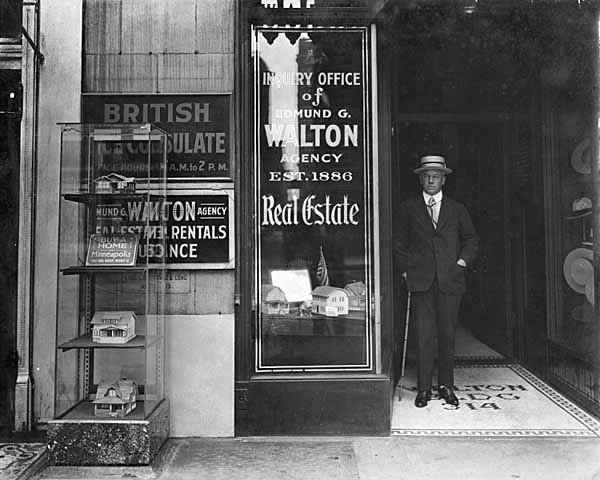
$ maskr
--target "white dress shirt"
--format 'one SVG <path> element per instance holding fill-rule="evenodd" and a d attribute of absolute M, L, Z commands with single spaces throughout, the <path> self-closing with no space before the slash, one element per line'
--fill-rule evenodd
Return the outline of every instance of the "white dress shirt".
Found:
<path fill-rule="evenodd" d="M 436 224 L 438 223 L 441 204 L 443 196 L 441 189 L 436 195 L 432 196 L 424 191 L 422 192 L 425 204 L 428 206 L 431 198 L 433 198 L 435 202 L 432 208 L 433 212 L 433 218 Z"/>

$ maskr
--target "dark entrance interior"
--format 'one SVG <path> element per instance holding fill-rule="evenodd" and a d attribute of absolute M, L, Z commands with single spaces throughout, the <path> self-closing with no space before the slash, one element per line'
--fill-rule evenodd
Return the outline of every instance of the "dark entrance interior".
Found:
<path fill-rule="evenodd" d="M 0 435 L 12 433 L 14 414 L 14 388 L 16 380 L 18 356 L 16 342 L 16 321 L 18 237 L 20 133 L 21 109 L 21 84 L 20 71 L 0 70 L 0 225 L 2 225 L 2 234 L 0 238 Z"/>
<path fill-rule="evenodd" d="M 462 330 L 466 331 L 496 351 L 508 357 L 512 356 L 512 337 L 510 333 L 507 315 L 507 275 L 511 266 L 506 260 L 510 253 L 504 240 L 511 234 L 505 217 L 508 207 L 503 200 L 505 196 L 504 171 L 505 153 L 509 148 L 503 135 L 507 123 L 497 118 L 485 118 L 476 114 L 456 114 L 442 120 L 434 113 L 424 119 L 416 119 L 400 114 L 401 120 L 396 124 L 399 138 L 397 145 L 399 153 L 397 157 L 405 165 L 396 168 L 394 203 L 400 202 L 407 194 L 414 195 L 419 193 L 420 189 L 416 176 L 409 174 L 422 152 L 437 152 L 445 155 L 454 172 L 447 180 L 444 193 L 463 202 L 469 210 L 481 238 L 481 250 L 479 258 L 469 271 L 469 290 L 463 301 L 460 318 Z M 463 356 L 475 353 L 457 350 L 457 356 Z"/>
<path fill-rule="evenodd" d="M 469 290 L 462 303 L 460 322 L 467 333 L 508 360 L 520 362 L 544 376 L 547 368 L 546 343 L 548 332 L 546 305 L 546 242 L 543 152 L 548 134 L 541 119 L 547 106 L 546 90 L 567 89 L 565 82 L 581 82 L 591 74 L 564 61 L 582 41 L 576 38 L 583 25 L 581 19 L 593 14 L 573 5 L 491 1 L 487 2 L 435 2 L 409 7 L 392 2 L 382 20 L 380 39 L 384 61 L 390 66 L 392 195 L 394 205 L 421 190 L 412 170 L 422 154 L 442 154 L 454 172 L 445 184 L 444 193 L 464 203 L 470 211 L 481 238 L 480 257 L 468 272 Z M 395 318 L 404 319 L 405 295 L 400 277 L 396 274 L 396 291 Z M 397 321 L 395 327 L 396 345 L 401 345 L 405 325 Z M 396 349 L 396 379 L 399 371 L 401 346 Z M 470 354 L 457 350 L 458 357 Z M 411 342 L 409 337 L 409 361 L 411 357 Z"/>

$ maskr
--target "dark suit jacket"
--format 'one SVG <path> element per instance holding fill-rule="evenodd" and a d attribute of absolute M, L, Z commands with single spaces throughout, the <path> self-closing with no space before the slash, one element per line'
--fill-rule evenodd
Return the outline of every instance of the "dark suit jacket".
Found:
<path fill-rule="evenodd" d="M 402 273 L 407 271 L 407 281 L 409 290 L 417 292 L 428 290 L 436 277 L 441 292 L 453 294 L 462 294 L 466 291 L 465 268 L 456 264 L 459 258 L 463 259 L 468 266 L 476 259 L 479 245 L 479 239 L 469 215 L 464 205 L 444 195 L 442 201 L 438 219 L 438 227 L 434 229 L 421 193 L 418 197 L 408 199 L 401 204 L 397 213 L 396 233 L 393 242 L 394 256 L 397 268 Z"/>

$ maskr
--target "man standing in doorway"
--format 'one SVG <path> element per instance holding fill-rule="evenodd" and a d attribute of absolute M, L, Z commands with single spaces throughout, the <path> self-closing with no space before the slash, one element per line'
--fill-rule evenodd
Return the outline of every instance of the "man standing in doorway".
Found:
<path fill-rule="evenodd" d="M 449 404 L 457 406 L 459 402 L 454 392 L 454 352 L 455 332 L 461 299 L 466 289 L 465 268 L 475 260 L 479 245 L 479 239 L 469 215 L 464 205 L 442 194 L 442 188 L 451 169 L 446 166 L 445 159 L 440 156 L 425 156 L 420 159 L 420 165 L 414 171 L 419 177 L 423 193 L 403 202 L 398 209 L 397 230 L 393 243 L 394 253 L 397 267 L 404 277 L 411 296 L 411 322 L 415 325 L 417 342 L 418 390 L 415 402 L 416 407 L 425 407 L 431 398 L 432 379 L 434 363 L 436 332 L 438 341 L 438 393 Z"/>

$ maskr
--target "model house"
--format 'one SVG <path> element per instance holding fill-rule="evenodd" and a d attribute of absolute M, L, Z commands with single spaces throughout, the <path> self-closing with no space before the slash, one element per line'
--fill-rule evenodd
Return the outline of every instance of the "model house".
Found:
<path fill-rule="evenodd" d="M 350 311 L 362 311 L 366 310 L 366 290 L 364 282 L 354 282 L 347 284 L 344 288 L 348 295 L 348 305 Z"/>
<path fill-rule="evenodd" d="M 127 415 L 136 408 L 136 403 L 138 390 L 136 383 L 131 380 L 125 379 L 121 379 L 117 381 L 101 381 L 98 386 L 96 396 L 93 401 L 94 407 L 94 415 L 104 417 L 123 417 Z"/>
<path fill-rule="evenodd" d="M 104 343 L 122 344 L 127 342 L 136 336 L 135 329 L 136 314 L 132 311 L 97 311 L 94 315 L 91 322 L 92 330 L 92 338 L 93 342 Z"/>
<path fill-rule="evenodd" d="M 334 317 L 348 314 L 349 309 L 348 304 L 348 294 L 344 289 L 327 286 L 319 286 L 314 289 L 312 293 L 313 301 L 312 308 L 312 312 L 317 314 Z"/>
<path fill-rule="evenodd" d="M 135 193 L 135 177 L 128 177 L 115 173 L 110 173 L 95 179 L 95 193 Z"/>
<path fill-rule="evenodd" d="M 271 285 L 263 285 L 261 289 L 261 301 L 264 313 L 275 315 L 285 315 L 290 313 L 290 305 L 286 298 L 285 294 L 281 288 Z"/>

